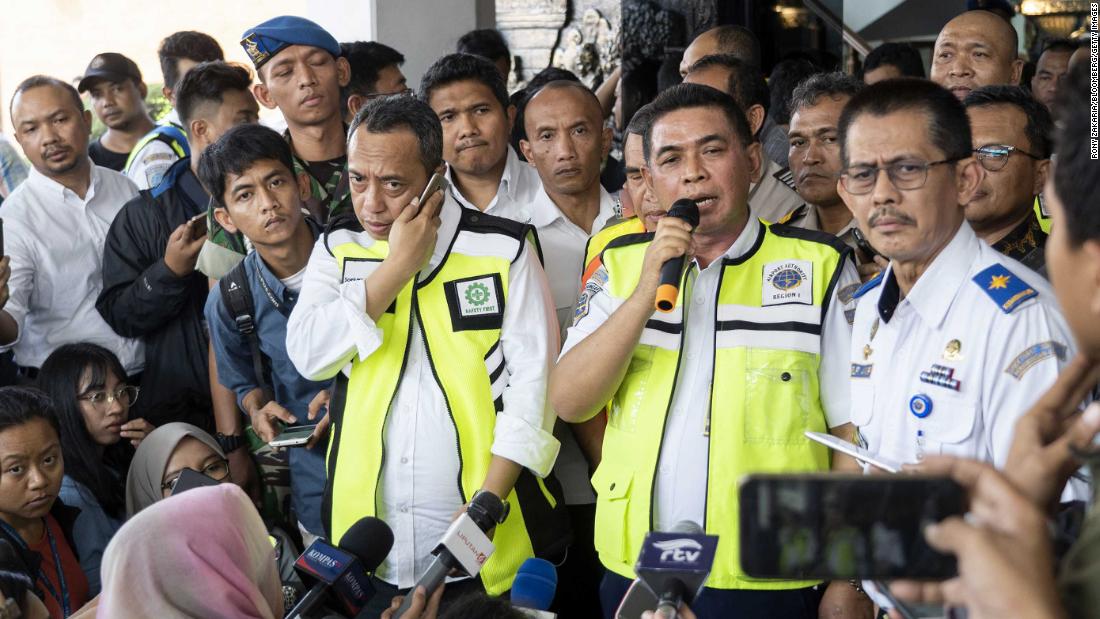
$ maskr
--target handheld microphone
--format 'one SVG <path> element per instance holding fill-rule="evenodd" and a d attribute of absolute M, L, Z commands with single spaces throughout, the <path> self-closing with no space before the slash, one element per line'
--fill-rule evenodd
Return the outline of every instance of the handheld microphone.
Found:
<path fill-rule="evenodd" d="M 671 532 L 651 532 L 646 535 L 635 570 L 640 580 L 658 597 L 657 616 L 667 619 L 676 619 L 681 603 L 691 603 L 702 590 L 713 564 L 718 541 L 718 536 L 707 535 L 699 525 L 690 521 L 682 521 L 675 526 Z"/>
<path fill-rule="evenodd" d="M 313 542 L 297 560 L 294 566 L 307 585 L 312 584 L 308 592 L 287 615 L 287 619 L 301 619 L 330 598 L 343 614 L 354 615 L 369 602 L 375 592 L 366 573 L 375 570 L 393 547 L 393 533 L 389 526 L 378 518 L 364 517 L 347 530 L 337 548 L 320 539 Z"/>
<path fill-rule="evenodd" d="M 558 578 L 555 566 L 547 560 L 531 557 L 526 560 L 519 568 L 512 585 L 510 597 L 511 604 L 519 611 L 527 616 L 542 619 L 553 619 L 557 614 L 546 612 L 555 596 Z"/>
<path fill-rule="evenodd" d="M 485 533 L 504 521 L 507 514 L 504 501 L 489 492 L 477 492 L 467 507 L 466 512 L 453 522 L 433 552 L 436 557 L 411 591 L 423 585 L 429 598 L 443 582 L 452 569 L 460 571 L 469 576 L 476 576 L 496 548 Z M 393 616 L 398 619 L 407 612 L 414 597 L 409 593 Z"/>
<path fill-rule="evenodd" d="M 655 308 L 662 312 L 670 312 L 674 309 L 684 268 L 685 256 L 681 255 L 665 262 L 661 267 L 659 284 L 656 292 Z M 682 198 L 673 203 L 666 216 L 680 218 L 689 224 L 693 231 L 699 222 L 699 214 L 698 207 L 692 199 Z"/>

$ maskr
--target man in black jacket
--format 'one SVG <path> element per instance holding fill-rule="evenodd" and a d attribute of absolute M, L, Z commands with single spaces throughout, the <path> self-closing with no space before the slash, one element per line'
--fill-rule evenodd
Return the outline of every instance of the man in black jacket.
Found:
<path fill-rule="evenodd" d="M 128 202 L 115 218 L 107 237 L 104 256 L 104 285 L 95 307 L 116 332 L 127 337 L 141 337 L 147 349 L 141 396 L 131 414 L 143 417 L 155 425 L 183 420 L 213 430 L 208 371 L 208 339 L 202 318 L 208 290 L 207 277 L 194 270 L 198 254 L 206 238 L 206 218 L 209 196 L 194 174 L 202 150 L 235 124 L 257 122 L 258 106 L 249 89 L 252 76 L 246 68 L 218 61 L 199 64 L 187 73 L 176 88 L 176 106 L 191 143 L 193 156 L 179 160 L 167 172 L 162 183 Z"/>

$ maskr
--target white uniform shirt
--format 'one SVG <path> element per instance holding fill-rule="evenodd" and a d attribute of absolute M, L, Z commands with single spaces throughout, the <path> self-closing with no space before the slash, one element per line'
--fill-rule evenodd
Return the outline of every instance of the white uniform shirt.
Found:
<path fill-rule="evenodd" d="M 179 156 L 171 146 L 158 139 L 148 141 L 138 152 L 134 153 L 129 165 L 122 171 L 139 189 L 150 189 L 159 185 L 165 174 L 172 164 L 179 160 Z"/>
<path fill-rule="evenodd" d="M 17 365 L 38 368 L 57 347 L 67 343 L 88 342 L 99 344 L 115 353 L 128 373 L 140 372 L 144 366 L 144 351 L 140 340 L 119 337 L 96 311 L 95 302 L 102 288 L 102 265 L 106 235 L 113 220 L 124 204 L 138 194 L 134 184 L 117 172 L 91 164 L 91 182 L 84 199 L 32 168 L 27 179 L 4 202 L 0 214 L 4 221 L 5 253 L 11 257 L 10 297 L 3 309 L 13 317 L 18 327 L 18 340 L 0 350 L 13 349 Z"/>
<path fill-rule="evenodd" d="M 591 233 L 586 232 L 566 217 L 544 190 L 540 189 L 531 209 L 533 215 L 530 223 L 536 228 L 559 325 L 564 336 L 565 331 L 572 323 L 573 313 L 582 283 L 580 279 L 583 272 L 585 248 L 590 237 L 602 230 L 607 221 L 616 216 L 617 199 L 600 186 L 600 198 L 599 211 L 591 226 Z"/>
<path fill-rule="evenodd" d="M 714 360 L 714 320 L 722 260 L 718 259 L 700 271 L 695 261 L 689 269 L 684 297 L 687 308 L 678 306 L 670 316 L 686 313 L 681 370 L 677 378 L 663 441 L 670 449 L 662 449 L 655 483 L 654 504 L 654 523 L 656 530 L 669 530 L 680 521 L 704 522 L 708 473 L 709 439 L 704 433 L 710 400 Z M 846 261 L 832 295 L 822 328 L 819 375 L 820 395 L 829 428 L 848 423 L 849 405 L 847 373 L 847 355 L 851 333 L 842 305 L 837 298 L 837 292 L 859 282 L 853 265 Z M 607 278 L 607 271 L 601 266 L 585 286 L 590 297 L 576 324 L 569 329 L 562 356 L 604 324 L 624 301 L 609 296 L 603 285 L 591 285 Z M 752 219 L 723 256 L 732 259 L 743 257 L 752 251 L 763 228 L 758 221 Z M 782 308 L 763 308 L 756 311 L 774 311 Z M 752 413 L 766 416 L 767 410 Z"/>
<path fill-rule="evenodd" d="M 379 517 L 389 524 L 395 535 L 394 547 L 378 570 L 378 577 L 401 588 L 412 587 L 431 562 L 431 552 L 445 533 L 462 501 L 456 481 L 459 470 L 456 434 L 441 389 L 435 380 L 420 334 L 420 326 L 414 315 L 411 322 L 413 330 L 405 369 L 387 417 Z M 504 410 L 496 416 L 492 453 L 522 465 L 541 477 L 548 475 L 558 451 L 558 443 L 549 432 L 553 417 L 546 403 L 547 378 L 556 339 L 545 276 L 532 247 L 528 245 L 509 269 L 508 300 L 505 306 L 500 341 L 509 381 L 503 392 Z M 342 281 L 341 273 L 322 236 L 316 244 L 308 264 L 301 294 L 287 325 L 287 353 L 300 372 L 312 381 L 330 378 L 351 361 L 366 359 L 380 347 L 384 334 L 365 313 L 365 280 Z M 441 263 L 456 233 L 461 208 L 449 195 L 441 210 L 441 224 L 434 253 L 419 277 L 423 280 Z M 366 246 L 374 242 L 366 231 L 354 235 L 337 230 Z M 477 255 L 477 247 L 463 247 L 464 253 Z"/>
<path fill-rule="evenodd" d="M 754 216 L 771 223 L 777 222 L 784 216 L 798 208 L 804 202 L 798 193 L 781 179 L 791 180 L 791 170 L 782 167 L 770 159 L 764 157 L 765 168 L 759 183 L 750 183 L 749 204 Z"/>
<path fill-rule="evenodd" d="M 966 222 L 931 264 L 901 301 L 892 267 L 886 270 L 879 284 L 858 298 L 850 355 L 852 418 L 869 450 L 896 461 L 915 462 L 924 454 L 947 454 L 991 462 L 1000 468 L 1005 464 L 1017 419 L 1052 385 L 1059 371 L 1076 350 L 1048 282 L 1016 261 L 1001 255 L 974 234 Z"/>
<path fill-rule="evenodd" d="M 522 223 L 530 223 L 533 216 L 532 204 L 542 190 L 541 180 L 535 168 L 519 159 L 510 145 L 507 149 L 507 160 L 497 192 L 484 213 L 513 220 Z M 448 164 L 446 176 L 453 189 L 454 198 L 464 207 L 477 210 L 476 206 L 462 196 L 454 182 L 452 169 Z"/>

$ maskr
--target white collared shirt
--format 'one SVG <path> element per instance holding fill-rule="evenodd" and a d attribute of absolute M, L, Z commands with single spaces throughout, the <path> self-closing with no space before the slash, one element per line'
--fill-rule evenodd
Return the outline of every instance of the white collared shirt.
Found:
<path fill-rule="evenodd" d="M 141 371 L 144 366 L 144 351 L 140 340 L 119 337 L 96 310 L 95 304 L 102 287 L 103 253 L 108 230 L 117 213 L 138 193 L 132 182 L 117 172 L 91 164 L 91 181 L 84 199 L 32 168 L 27 179 L 4 201 L 0 214 L 4 220 L 5 253 L 11 257 L 10 297 L 3 309 L 15 320 L 19 330 L 16 341 L 0 350 L 13 349 L 17 365 L 38 368 L 57 347 L 67 343 L 88 342 L 99 344 L 115 353 L 129 375 Z"/>
<path fill-rule="evenodd" d="M 530 222 L 536 228 L 559 325 L 564 339 L 565 330 L 572 324 L 573 313 L 582 284 L 580 278 L 583 272 L 585 248 L 590 237 L 601 230 L 608 221 L 616 216 L 617 200 L 601 186 L 599 190 L 599 210 L 591 225 L 591 232 L 587 232 L 568 219 L 541 187 L 531 207 L 532 215 Z"/>
<path fill-rule="evenodd" d="M 542 190 L 541 180 L 535 168 L 519 159 L 510 145 L 507 149 L 506 163 L 496 195 L 485 210 L 485 213 L 523 223 L 530 223 L 533 216 L 532 204 Z M 478 209 L 475 205 L 462 196 L 454 182 L 453 171 L 448 163 L 446 177 L 453 189 L 454 198 L 465 208 Z"/>
<path fill-rule="evenodd" d="M 420 335 L 420 325 L 414 315 L 405 369 L 388 413 L 384 440 L 386 453 L 382 469 L 378 517 L 386 521 L 394 531 L 394 547 L 378 570 L 378 577 L 401 588 L 412 587 L 432 560 L 431 553 L 447 529 L 462 501 L 457 482 L 459 467 L 455 429 Z M 533 248 L 529 244 L 511 266 L 500 341 L 509 378 L 503 393 L 504 410 L 496 415 L 492 453 L 520 464 L 543 478 L 549 473 L 558 452 L 558 443 L 549 432 L 555 417 L 546 404 L 547 375 L 555 352 L 556 335 L 545 277 Z M 334 257 L 328 252 L 322 235 L 311 254 L 300 298 L 287 324 L 287 353 L 301 374 L 315 381 L 332 377 L 353 360 L 366 359 L 381 346 L 384 335 L 365 311 L 365 280 L 343 281 Z M 441 211 L 441 223 L 434 252 L 419 277 L 424 280 L 443 260 L 456 234 L 461 208 L 449 193 Z M 366 247 L 374 242 L 366 231 L 349 235 Z"/>
<path fill-rule="evenodd" d="M 661 451 L 656 477 L 653 501 L 655 530 L 669 530 L 680 521 L 704 522 L 708 474 L 709 438 L 705 435 L 706 415 L 710 405 L 715 349 L 714 320 L 723 261 L 720 257 L 701 270 L 694 260 L 685 279 L 682 360 L 666 424 L 663 444 L 671 447 Z M 853 264 L 845 260 L 822 326 L 821 361 L 819 368 L 820 399 L 830 428 L 848 423 L 849 403 L 847 377 L 847 354 L 851 331 L 836 293 L 859 282 Z M 562 356 L 606 322 L 624 301 L 609 296 L 606 286 L 595 286 L 598 290 L 589 298 L 587 311 L 568 332 Z M 750 219 L 744 229 L 722 257 L 738 259 L 752 251 L 762 230 L 759 220 Z M 608 276 L 602 266 L 592 278 Z M 767 415 L 762 409 L 749 414 Z"/>
<path fill-rule="evenodd" d="M 1054 382 L 1058 373 L 1075 351 L 1074 343 L 1048 282 L 1018 262 L 1004 256 L 976 237 L 970 225 L 965 222 L 902 300 L 891 263 L 877 286 L 868 290 L 858 299 L 850 353 L 852 410 L 851 417 L 870 451 L 900 462 L 916 462 L 922 455 L 947 454 L 990 462 L 999 468 L 1005 465 L 1016 422 Z"/>
<path fill-rule="evenodd" d="M 804 203 L 801 196 L 779 178 L 791 174 L 788 170 L 765 156 L 764 160 L 765 168 L 759 183 L 751 183 L 748 197 L 749 205 L 753 215 L 770 223 L 775 223 Z"/>

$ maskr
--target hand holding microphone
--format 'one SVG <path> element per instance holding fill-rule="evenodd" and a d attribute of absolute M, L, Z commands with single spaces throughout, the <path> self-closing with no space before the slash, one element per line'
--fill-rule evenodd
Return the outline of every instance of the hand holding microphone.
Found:
<path fill-rule="evenodd" d="M 651 303 L 658 311 L 670 312 L 675 306 L 685 263 L 690 256 L 692 245 L 692 232 L 698 223 L 699 217 L 698 208 L 693 200 L 685 198 L 676 201 L 667 214 L 658 224 L 654 239 L 646 251 L 641 278 L 635 293 L 645 295 L 647 305 Z"/>

